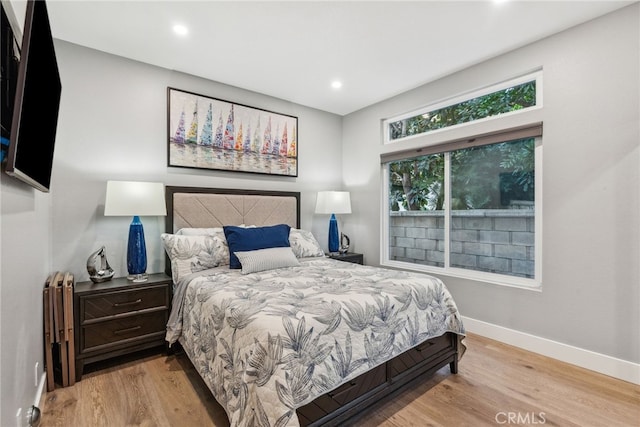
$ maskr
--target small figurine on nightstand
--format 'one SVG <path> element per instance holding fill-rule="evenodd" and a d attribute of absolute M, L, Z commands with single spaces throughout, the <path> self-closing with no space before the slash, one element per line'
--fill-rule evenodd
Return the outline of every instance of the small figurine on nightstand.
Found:
<path fill-rule="evenodd" d="M 110 266 L 107 260 L 105 252 L 105 248 L 103 245 L 100 249 L 91 254 L 87 260 L 87 270 L 89 274 L 90 280 L 95 283 L 99 283 L 111 280 L 114 275 L 114 270 Z M 100 258 L 100 269 L 96 271 L 96 261 L 99 256 Z"/>
<path fill-rule="evenodd" d="M 350 241 L 349 237 L 345 234 L 341 232 L 341 237 L 340 241 L 341 243 L 339 251 L 340 254 L 346 254 L 348 251 L 350 245 Z"/>

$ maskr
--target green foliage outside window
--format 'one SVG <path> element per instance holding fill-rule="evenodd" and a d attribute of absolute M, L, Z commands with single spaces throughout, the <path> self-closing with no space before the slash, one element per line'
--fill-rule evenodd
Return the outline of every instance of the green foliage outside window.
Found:
<path fill-rule="evenodd" d="M 536 105 L 536 80 L 478 97 L 436 110 L 398 121 L 389 124 L 389 132 L 390 140 L 400 139 L 409 136 L 416 135 L 443 128 L 530 107 Z"/>
<path fill-rule="evenodd" d="M 451 153 L 451 209 L 456 210 L 487 209 L 502 209 L 509 208 L 512 200 L 534 202 L 534 188 L 535 142 L 533 138 L 519 140 L 455 151 Z"/>
<path fill-rule="evenodd" d="M 511 200 L 534 201 L 535 140 L 526 139 L 464 149 L 451 152 L 451 209 L 498 209 L 508 207 Z M 418 134 L 533 106 L 536 102 L 536 84 L 535 80 L 423 114 L 391 123 L 389 129 L 391 140 Z M 444 202 L 444 154 L 440 153 L 390 163 L 389 171 L 390 183 L 390 210 L 442 210 Z"/>
<path fill-rule="evenodd" d="M 456 210 L 487 209 L 507 209 L 512 200 L 534 202 L 535 140 L 530 138 L 459 150 L 451 152 L 451 209 Z M 444 154 L 434 154 L 411 159 L 390 163 L 390 209 L 394 211 L 401 210 L 442 210 L 444 202 Z"/>

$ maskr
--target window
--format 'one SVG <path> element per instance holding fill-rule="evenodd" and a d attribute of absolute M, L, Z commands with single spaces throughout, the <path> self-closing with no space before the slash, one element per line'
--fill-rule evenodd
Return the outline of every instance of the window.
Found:
<path fill-rule="evenodd" d="M 537 88 L 541 76 L 539 72 L 512 81 L 486 89 L 464 97 L 462 101 L 448 100 L 434 106 L 426 108 L 386 121 L 387 142 L 394 142 L 401 139 L 483 119 L 489 118 L 534 107 L 540 104 Z"/>
<path fill-rule="evenodd" d="M 506 284 L 534 287 L 540 283 L 540 268 L 536 264 L 536 256 L 541 240 L 539 234 L 541 208 L 539 203 L 541 178 L 536 174 L 536 164 L 540 163 L 542 126 L 539 122 L 513 128 L 502 128 L 498 119 L 492 131 L 481 135 L 470 135 L 462 139 L 411 150 L 390 152 L 381 155 L 385 180 L 384 197 L 389 201 L 385 215 L 384 225 L 383 264 L 455 275 Z M 471 104 L 463 101 L 454 105 L 466 107 Z M 492 102 L 499 103 L 506 98 L 494 97 Z M 500 110 L 500 105 L 482 109 Z M 399 121 L 388 121 L 390 129 Z M 477 97 L 471 100 L 484 106 Z M 535 97 L 535 80 L 532 89 Z"/>

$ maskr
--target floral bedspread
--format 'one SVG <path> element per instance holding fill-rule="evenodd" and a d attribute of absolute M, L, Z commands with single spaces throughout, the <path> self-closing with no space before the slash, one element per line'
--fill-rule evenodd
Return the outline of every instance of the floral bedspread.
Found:
<path fill-rule="evenodd" d="M 427 275 L 353 264 L 325 258 L 305 258 L 299 266 L 243 275 L 224 266 L 192 274 L 175 284 L 172 312 L 167 327 L 167 341 L 172 343 L 179 339 L 192 362 L 218 401 L 226 410 L 232 426 L 299 426 L 295 409 L 420 343 L 449 331 L 463 335 L 464 329 L 457 307 L 445 285 L 437 278 Z"/>

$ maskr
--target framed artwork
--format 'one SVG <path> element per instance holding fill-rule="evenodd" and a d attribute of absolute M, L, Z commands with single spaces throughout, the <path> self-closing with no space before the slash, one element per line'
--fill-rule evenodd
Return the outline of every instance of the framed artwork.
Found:
<path fill-rule="evenodd" d="M 286 115 L 168 87 L 168 166 L 244 172 L 298 177 L 298 165 L 297 117 Z"/>

